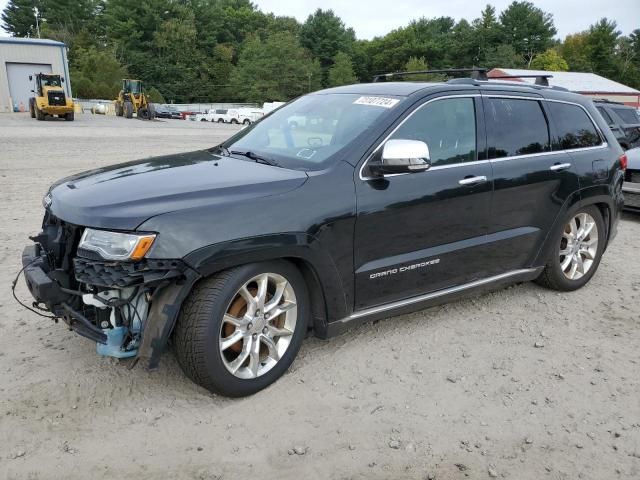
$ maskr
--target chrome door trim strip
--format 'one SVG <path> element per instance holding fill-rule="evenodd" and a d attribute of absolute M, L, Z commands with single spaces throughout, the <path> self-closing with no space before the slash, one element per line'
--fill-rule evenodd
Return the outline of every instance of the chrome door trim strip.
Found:
<path fill-rule="evenodd" d="M 349 317 L 339 320 L 340 323 L 345 323 L 360 318 L 418 303 L 481 286 L 512 277 L 534 272 L 538 269 L 531 268 L 529 269 L 519 269 L 483 279 L 477 280 L 464 284 L 402 300 L 364 309 L 353 313 Z"/>

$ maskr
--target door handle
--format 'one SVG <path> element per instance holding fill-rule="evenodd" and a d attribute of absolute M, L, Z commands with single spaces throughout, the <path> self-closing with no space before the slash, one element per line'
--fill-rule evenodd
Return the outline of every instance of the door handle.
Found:
<path fill-rule="evenodd" d="M 569 163 L 557 163 L 553 165 L 550 168 L 551 171 L 562 171 L 567 169 L 571 167 L 571 164 Z"/>
<path fill-rule="evenodd" d="M 488 177 L 484 176 L 474 176 L 472 177 L 466 177 L 462 179 L 457 182 L 461 185 L 466 186 L 474 185 L 486 182 Z"/>

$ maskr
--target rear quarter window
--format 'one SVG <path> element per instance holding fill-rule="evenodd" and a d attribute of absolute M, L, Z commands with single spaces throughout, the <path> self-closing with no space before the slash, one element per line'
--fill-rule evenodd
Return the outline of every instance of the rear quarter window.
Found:
<path fill-rule="evenodd" d="M 553 140 L 553 146 L 554 150 L 562 150 L 591 147 L 600 145 L 602 140 L 594 124 L 584 109 L 576 105 L 554 102 L 547 102 L 547 107 L 553 119 L 556 129 Z"/>

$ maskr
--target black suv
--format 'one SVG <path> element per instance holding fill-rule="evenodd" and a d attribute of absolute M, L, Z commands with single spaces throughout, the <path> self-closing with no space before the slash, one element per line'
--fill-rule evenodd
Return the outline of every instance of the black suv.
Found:
<path fill-rule="evenodd" d="M 297 98 L 212 149 L 131 162 L 76 175 L 55 183 L 44 198 L 45 213 L 42 231 L 22 255 L 27 284 L 37 303 L 76 332 L 97 342 L 99 354 L 136 358 L 152 369 L 170 338 L 182 369 L 199 385 L 231 397 L 251 394 L 269 385 L 289 368 L 308 330 L 325 339 L 355 324 L 416 310 L 474 292 L 531 280 L 564 292 L 580 288 L 590 280 L 615 232 L 622 205 L 623 151 L 589 99 L 556 88 L 472 79 L 455 79 L 444 83 L 382 82 L 329 89 Z"/>
<path fill-rule="evenodd" d="M 640 147 L 640 115 L 636 109 L 622 103 L 605 100 L 595 100 L 595 104 L 597 109 L 609 126 L 617 140 L 624 150 Z"/>

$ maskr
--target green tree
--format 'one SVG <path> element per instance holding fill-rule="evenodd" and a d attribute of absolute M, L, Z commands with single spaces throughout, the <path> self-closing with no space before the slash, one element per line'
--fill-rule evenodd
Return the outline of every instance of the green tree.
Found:
<path fill-rule="evenodd" d="M 355 41 L 355 33 L 352 28 L 347 28 L 342 20 L 331 10 L 327 10 L 317 9 L 311 16 L 310 14 L 304 24 L 300 27 L 299 34 L 301 45 L 312 53 L 314 58 L 318 59 L 323 70 L 324 82 L 326 84 L 329 67 L 333 64 L 334 59 L 339 52 L 351 53 L 353 45 Z"/>
<path fill-rule="evenodd" d="M 617 29 L 616 22 L 603 18 L 589 28 L 586 38 L 586 45 L 591 67 L 595 72 L 609 78 L 616 78 L 620 70 L 617 63 L 616 54 L 617 40 L 621 33 Z"/>
<path fill-rule="evenodd" d="M 559 52 L 562 57 L 566 59 L 570 70 L 584 72 L 592 71 L 589 50 L 587 43 L 587 38 L 588 34 L 584 32 L 566 36 L 564 41 L 559 47 Z"/>
<path fill-rule="evenodd" d="M 488 69 L 497 68 L 522 68 L 522 59 L 511 45 L 501 44 L 489 49 L 485 54 L 485 60 L 484 64 Z"/>
<path fill-rule="evenodd" d="M 521 55 L 526 66 L 530 66 L 534 56 L 553 46 L 553 38 L 557 31 L 554 26 L 552 15 L 543 11 L 527 1 L 514 1 L 500 14 L 500 19 L 503 35 L 502 43 L 512 45 L 517 54 Z"/>
<path fill-rule="evenodd" d="M 7 5 L 3 11 L 1 17 L 5 30 L 15 36 L 19 37 L 36 36 L 36 21 L 34 13 L 34 7 L 37 7 L 41 13 L 43 9 L 43 0 L 11 0 Z"/>
<path fill-rule="evenodd" d="M 95 47 L 89 48 L 78 48 L 74 56 L 74 61 L 70 67 L 71 83 L 74 95 L 81 98 L 114 99 L 120 90 L 122 78 L 127 78 L 127 71 L 116 58 L 112 50 L 99 50 Z"/>
<path fill-rule="evenodd" d="M 568 71 L 569 67 L 567 62 L 558 52 L 555 48 L 551 48 L 542 53 L 536 55 L 531 63 L 531 68 L 533 69 L 549 71 Z"/>
<path fill-rule="evenodd" d="M 477 65 L 485 65 L 488 53 L 496 48 L 500 44 L 502 35 L 501 25 L 498 21 L 495 8 L 491 5 L 487 5 L 481 13 L 481 17 L 473 21 L 472 25 L 475 42 L 475 53 L 474 60 Z"/>
<path fill-rule="evenodd" d="M 231 81 L 238 96 L 237 100 L 241 100 L 260 103 L 266 101 L 285 101 L 320 87 L 321 83 L 321 71 L 319 62 L 312 59 L 310 54 L 300 46 L 296 37 L 289 32 L 280 32 L 272 35 L 263 41 L 257 36 L 248 39 L 238 58 L 238 63 L 231 76 Z"/>
<path fill-rule="evenodd" d="M 329 68 L 328 79 L 328 86 L 339 86 L 357 83 L 357 78 L 354 71 L 352 61 L 350 56 L 344 52 L 340 52 L 334 57 L 333 65 Z"/>

